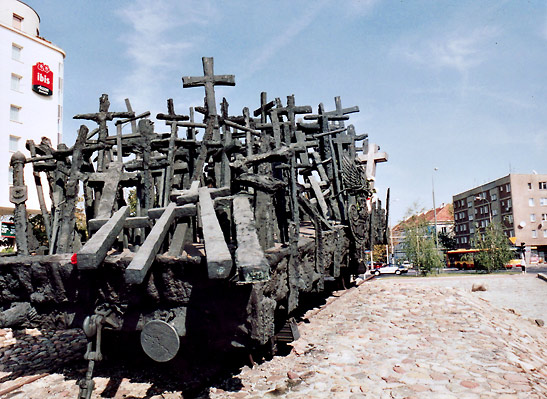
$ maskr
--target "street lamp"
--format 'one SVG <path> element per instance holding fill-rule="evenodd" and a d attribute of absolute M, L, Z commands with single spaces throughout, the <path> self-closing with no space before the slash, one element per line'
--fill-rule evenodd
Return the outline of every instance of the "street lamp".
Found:
<path fill-rule="evenodd" d="M 438 244 L 437 225 L 437 217 L 435 200 L 434 183 L 434 173 L 432 173 L 432 196 L 433 200 L 434 218 L 435 240 L 435 244 L 438 252 Z M 438 171 L 438 167 L 434 167 L 433 172 Z"/>

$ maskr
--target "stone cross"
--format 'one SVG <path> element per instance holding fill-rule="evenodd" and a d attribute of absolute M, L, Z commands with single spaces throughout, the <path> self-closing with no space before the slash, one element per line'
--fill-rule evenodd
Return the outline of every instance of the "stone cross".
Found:
<path fill-rule="evenodd" d="M 387 162 L 388 158 L 388 154 L 384 152 L 379 152 L 380 147 L 374 143 L 368 143 L 367 149 L 366 153 L 361 155 L 357 157 L 357 161 L 362 163 L 366 163 L 366 178 L 370 180 L 375 180 L 376 163 Z M 371 188 L 375 187 L 373 181 L 371 183 Z"/>

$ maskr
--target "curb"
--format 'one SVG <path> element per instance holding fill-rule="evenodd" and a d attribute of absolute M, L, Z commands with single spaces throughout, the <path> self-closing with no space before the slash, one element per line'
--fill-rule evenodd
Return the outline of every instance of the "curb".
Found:
<path fill-rule="evenodd" d="M 542 273 L 538 273 L 537 276 L 538 278 L 547 282 L 547 275 Z"/>

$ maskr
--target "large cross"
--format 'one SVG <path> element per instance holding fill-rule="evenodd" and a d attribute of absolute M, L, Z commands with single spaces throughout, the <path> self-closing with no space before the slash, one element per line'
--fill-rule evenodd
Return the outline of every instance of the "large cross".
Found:
<path fill-rule="evenodd" d="M 183 87 L 187 88 L 204 86 L 206 95 L 205 99 L 207 110 L 209 116 L 217 116 L 214 85 L 235 86 L 235 80 L 234 75 L 214 75 L 214 62 L 212 57 L 202 57 L 204 76 L 200 77 L 183 77 Z"/>
<path fill-rule="evenodd" d="M 208 144 L 213 138 L 215 131 L 218 131 L 218 115 L 216 111 L 216 104 L 214 88 L 215 85 L 235 86 L 235 80 L 234 75 L 214 75 L 213 62 L 213 57 L 202 57 L 204 77 L 182 77 L 184 88 L 205 86 L 206 95 L 205 99 L 207 111 L 206 130 L 201 145 L 199 153 L 192 176 L 191 181 L 199 180 L 202 174 L 208 151 Z"/>
<path fill-rule="evenodd" d="M 368 143 L 367 149 L 366 153 L 361 155 L 357 157 L 357 161 L 362 163 L 366 163 L 366 175 L 367 179 L 371 180 L 375 179 L 376 163 L 387 162 L 388 158 L 388 154 L 384 152 L 379 152 L 380 147 L 374 143 Z M 374 185 L 374 180 L 371 183 L 371 189 Z"/>

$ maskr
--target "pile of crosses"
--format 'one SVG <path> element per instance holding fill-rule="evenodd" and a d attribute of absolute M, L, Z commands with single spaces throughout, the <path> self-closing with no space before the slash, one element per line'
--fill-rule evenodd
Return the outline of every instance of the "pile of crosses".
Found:
<path fill-rule="evenodd" d="M 17 152 L 11 160 L 14 176 L 9 198 L 15 205 L 16 241 L 19 256 L 29 253 L 25 204 L 27 188 L 23 180 L 23 165 L 32 162 L 35 182 L 49 245 L 49 254 L 76 253 L 73 259 L 79 269 L 97 269 L 113 247 L 128 248 L 135 254 L 125 273 L 127 284 L 141 284 L 159 252 L 166 249 L 169 256 L 180 257 L 188 243 L 203 243 L 209 279 L 226 279 L 235 271 L 240 282 L 268 280 L 270 267 L 262 251 L 278 244 L 296 247 L 302 220 L 312 221 L 316 229 L 333 229 L 334 225 L 348 225 L 360 251 L 382 241 L 385 230 L 385 213 L 380 211 L 374 224 L 374 210 L 378 210 L 378 201 L 371 204 L 376 163 L 387 161 L 387 154 L 378 152 L 379 146 L 368 142 L 366 134 L 356 135 L 354 125 L 345 126 L 349 114 L 359 111 L 358 107 L 343 108 L 339 97 L 335 98 L 336 109 L 326 112 L 322 103 L 314 115 L 310 106 L 296 106 L 294 96 L 288 96 L 286 107 L 278 98 L 268 103 L 266 93 L 262 93 L 260 106 L 253 114 L 245 107 L 240 116 L 229 116 L 227 99 L 222 100 L 220 115 L 217 111 L 214 87 L 218 85 L 235 86 L 234 75 L 213 75 L 213 58 L 203 58 L 204 77 L 183 77 L 183 88 L 205 86 L 205 105 L 189 109 L 189 115 L 176 114 L 172 99 L 167 102 L 168 113 L 156 116 L 170 128 L 170 133 L 156 133 L 148 112 L 136 116 L 128 100 L 126 112 L 110 112 L 107 94 L 100 97 L 99 113 L 79 114 L 73 118 L 94 121 L 99 127 L 90 133 L 85 125 L 81 125 L 74 147 L 68 148 L 62 144 L 54 150 L 45 137 L 40 144 L 27 141 L 30 159 Z M 82 248 L 75 226 L 81 184 L 83 189 L 87 230 L 90 237 Z M 47 210 L 40 172 L 45 172 L 51 197 L 51 212 Z M 108 122 L 115 120 L 116 134 L 109 134 Z M 123 134 L 122 127 L 131 124 L 131 134 Z M 203 122 L 195 122 L 195 112 L 203 114 Z M 128 189 L 132 191 L 133 204 L 128 206 Z M 186 129 L 182 138 L 180 128 Z"/>
<path fill-rule="evenodd" d="M 299 294 L 323 291 L 328 280 L 344 283 L 364 265 L 364 251 L 386 241 L 387 214 L 374 194 L 375 163 L 387 161 L 387 155 L 346 122 L 359 107 L 343 108 L 339 97 L 335 97 L 335 109 L 327 112 L 321 103 L 314 115 L 311 106 L 296 106 L 294 96 L 288 96 L 285 106 L 279 98 L 268 102 L 266 92 L 260 95 L 260 106 L 253 112 L 244 107 L 240 116 L 230 116 L 225 98 L 218 113 L 214 87 L 218 85 L 235 85 L 234 75 L 214 75 L 212 58 L 203 58 L 204 77 L 183 77 L 183 88 L 205 86 L 205 105 L 189 109 L 189 115 L 176 114 L 172 99 L 167 101 L 167 112 L 156 116 L 170 128 L 168 133 L 158 133 L 147 112 L 137 116 L 126 99 L 127 112 L 111 112 L 107 94 L 100 98 L 99 112 L 74 116 L 99 124 L 92 132 L 83 124 L 71 149 L 61 143 L 56 150 L 45 137 L 41 143 L 27 142 L 30 158 L 19 152 L 11 158 L 14 180 L 9 197 L 15 208 L 17 256 L 0 258 L 0 327 L 49 324 L 59 328 L 82 325 L 90 341 L 86 355 L 91 371 L 82 387 L 89 395 L 93 362 L 100 359 L 100 329 L 141 331 L 142 349 L 156 361 L 167 361 L 176 355 L 181 339 L 201 339 L 203 346 L 222 345 L 247 348 L 268 343 L 278 333 L 290 339 L 297 337 L 294 323 L 284 324 L 299 305 Z M 26 209 L 27 189 L 23 175 L 24 165 L 31 162 L 48 244 L 42 255 L 29 246 Z M 75 228 L 80 198 L 83 197 L 87 236 L 82 237 Z M 50 191 L 51 209 L 47 208 L 46 191 Z M 116 135 L 109 132 L 108 123 L 116 126 Z M 44 190 L 42 178 L 45 174 L 49 190 Z M 196 113 L 203 115 L 203 122 L 196 122 Z M 130 126 L 131 132 L 123 132 L 123 126 Z"/>

